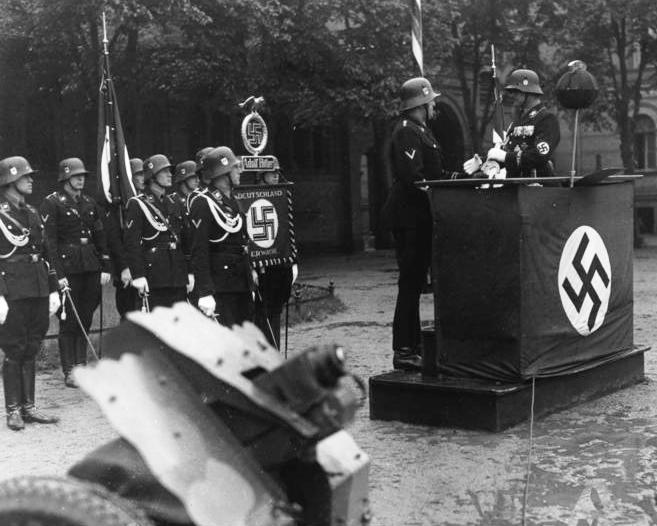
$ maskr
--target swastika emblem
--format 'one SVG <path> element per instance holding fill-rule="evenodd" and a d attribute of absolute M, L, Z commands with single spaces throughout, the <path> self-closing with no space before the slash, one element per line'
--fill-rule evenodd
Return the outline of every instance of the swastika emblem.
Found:
<path fill-rule="evenodd" d="M 262 141 L 263 135 L 263 129 L 261 123 L 257 121 L 252 121 L 247 124 L 247 129 L 246 133 L 248 142 L 254 147 L 259 147 Z"/>
<path fill-rule="evenodd" d="M 607 312 L 611 291 L 612 276 L 609 256 L 603 240 L 596 230 L 588 226 L 579 226 L 569 237 L 562 251 L 558 274 L 558 287 L 563 308 L 573 328 L 581 335 L 587 336 L 596 331 L 603 323 Z"/>
<path fill-rule="evenodd" d="M 266 199 L 258 199 L 252 203 L 246 215 L 247 223 L 247 231 L 252 241 L 258 246 L 265 249 L 273 246 L 277 237 L 279 226 L 279 220 L 275 206 L 271 202 Z"/>

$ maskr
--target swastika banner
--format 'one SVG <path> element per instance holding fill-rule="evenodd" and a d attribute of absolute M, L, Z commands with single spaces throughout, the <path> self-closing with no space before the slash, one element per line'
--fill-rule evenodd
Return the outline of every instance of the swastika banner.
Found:
<path fill-rule="evenodd" d="M 432 205 L 434 216 L 434 268 L 437 317 L 440 321 L 439 348 L 440 367 L 452 374 L 482 377 L 504 381 L 518 381 L 526 378 L 567 374 L 584 370 L 633 350 L 633 187 L 631 182 L 575 188 L 515 186 L 485 191 L 468 188 L 432 188 Z"/>
<path fill-rule="evenodd" d="M 294 233 L 292 198 L 293 183 L 281 183 L 274 185 L 248 185 L 240 186 L 234 190 L 234 195 L 246 217 L 246 224 L 249 237 L 249 249 L 251 258 L 256 266 L 267 266 L 291 264 L 297 260 L 297 252 Z"/>

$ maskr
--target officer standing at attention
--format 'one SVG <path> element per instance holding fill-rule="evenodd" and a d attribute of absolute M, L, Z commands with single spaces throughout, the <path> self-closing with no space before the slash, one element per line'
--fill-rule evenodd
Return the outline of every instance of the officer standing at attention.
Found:
<path fill-rule="evenodd" d="M 539 77 L 534 71 L 526 69 L 517 69 L 510 74 L 505 85 L 505 96 L 511 98 L 515 117 L 510 132 L 506 145 L 493 147 L 488 151 L 487 159 L 499 162 L 506 170 L 506 177 L 512 178 L 525 177 L 549 177 L 554 175 L 553 154 L 560 141 L 559 123 L 556 115 L 548 111 L 541 99 L 543 92 L 539 83 Z M 464 163 L 463 167 L 466 173 L 473 175 L 480 167 L 482 163 L 479 157 L 475 156 Z"/>
<path fill-rule="evenodd" d="M 204 147 L 196 152 L 195 156 L 196 168 L 196 174 L 199 178 L 199 182 L 197 188 L 187 197 L 187 208 L 191 213 L 192 203 L 198 195 L 205 193 L 207 190 L 208 185 L 207 176 L 207 170 L 205 170 L 204 161 L 208 153 L 214 149 L 214 147 Z"/>
<path fill-rule="evenodd" d="M 61 289 L 69 288 L 74 306 L 68 305 L 68 299 L 65 294 L 62 299 L 62 314 L 60 318 L 59 346 L 61 363 L 66 387 L 78 387 L 70 373 L 74 365 L 86 365 L 87 355 L 87 340 L 84 334 L 89 332 L 94 312 L 101 301 L 101 286 L 109 283 L 111 266 L 108 253 L 106 235 L 103 225 L 103 214 L 94 199 L 82 192 L 88 172 L 80 158 L 66 158 L 59 163 L 58 182 L 63 184 L 62 189 L 47 196 L 41 204 L 40 211 L 46 232 L 46 241 L 58 276 Z M 73 311 L 74 307 L 80 316 L 81 328 Z"/>
<path fill-rule="evenodd" d="M 283 307 L 290 297 L 291 289 L 298 275 L 298 265 L 296 262 L 292 264 L 272 265 L 258 268 L 258 288 L 259 296 L 256 300 L 255 307 L 255 322 L 272 346 L 280 350 L 281 316 Z M 285 181 L 281 174 L 278 159 L 274 160 L 275 170 L 259 173 L 257 179 L 257 184 L 276 185 Z"/>
<path fill-rule="evenodd" d="M 172 184 L 171 165 L 165 155 L 155 154 L 144 161 L 144 170 L 146 185 L 144 193 L 129 200 L 125 217 L 125 247 L 133 286 L 143 298 L 147 295 L 149 309 L 158 306 L 169 306 L 178 301 L 186 301 L 186 287 L 193 287 L 193 276 L 188 273 L 185 255 L 188 250 L 189 242 L 184 227 L 184 210 L 179 203 L 165 194 Z"/>
<path fill-rule="evenodd" d="M 13 430 L 22 430 L 25 423 L 56 423 L 58 419 L 37 411 L 35 407 L 35 358 L 48 328 L 49 314 L 53 316 L 60 306 L 57 277 L 54 267 L 50 263 L 51 258 L 44 240 L 44 228 L 37 210 L 25 202 L 25 197 L 32 194 L 33 176 L 35 172 L 24 157 L 10 157 L 0 161 L 0 267 L 0 345 L 5 355 L 2 372 L 8 427 Z"/>
<path fill-rule="evenodd" d="M 115 300 L 117 311 L 122 321 L 127 312 L 135 309 L 138 301 L 137 292 L 131 285 L 132 278 L 129 267 L 124 242 L 120 204 L 113 206 L 105 203 L 104 222 L 113 269 L 113 283 L 115 287 Z M 144 182 L 143 161 L 138 158 L 131 158 L 130 163 L 133 185 L 138 196 L 144 189 Z"/>
<path fill-rule="evenodd" d="M 239 185 L 242 168 L 239 160 L 229 147 L 218 147 L 209 152 L 204 159 L 204 165 L 210 185 L 207 192 L 197 195 L 193 202 L 190 216 L 193 227 L 192 266 L 196 279 L 199 309 L 208 316 L 218 315 L 218 321 L 229 327 L 253 318 L 253 283 L 257 279 L 249 261 L 245 218 L 232 194 L 233 187 Z"/>
<path fill-rule="evenodd" d="M 196 172 L 196 167 L 197 165 L 195 161 L 187 160 L 176 165 L 174 173 L 174 185 L 176 186 L 176 190 L 170 194 L 172 198 L 178 200 L 185 210 L 187 215 L 189 213 L 188 209 L 189 197 L 199 186 L 200 179 Z"/>
<path fill-rule="evenodd" d="M 396 257 L 399 269 L 398 292 L 393 323 L 393 368 L 415 370 L 421 369 L 421 333 L 419 313 L 420 296 L 430 266 L 432 235 L 432 219 L 427 191 L 416 186 L 415 182 L 445 178 L 442 155 L 437 141 L 427 126 L 427 122 L 436 116 L 435 99 L 441 94 L 435 92 L 427 79 L 420 77 L 407 80 L 400 89 L 402 115 L 392 131 L 391 156 L 394 181 L 383 209 L 384 219 L 392 230 L 395 246 Z"/>

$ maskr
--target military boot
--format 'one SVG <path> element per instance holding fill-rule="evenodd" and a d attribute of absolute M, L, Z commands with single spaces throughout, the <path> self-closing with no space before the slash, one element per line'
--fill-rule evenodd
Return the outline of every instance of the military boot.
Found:
<path fill-rule="evenodd" d="M 58 418 L 37 411 L 35 407 L 35 359 L 22 362 L 22 408 L 21 412 L 24 423 L 35 423 L 50 424 L 58 422 Z"/>
<path fill-rule="evenodd" d="M 21 367 L 19 362 L 5 358 L 2 371 L 5 401 L 7 416 L 7 426 L 11 429 L 16 431 L 24 429 L 25 425 L 20 412 L 21 396 L 22 387 L 21 386 Z"/>
<path fill-rule="evenodd" d="M 394 351 L 393 358 L 393 368 L 411 371 L 420 371 L 422 368 L 422 358 L 412 350 L 408 348 L 402 348 Z"/>
<path fill-rule="evenodd" d="M 60 335 L 58 339 L 60 358 L 63 374 L 64 372 L 64 382 L 67 387 L 76 388 L 78 387 L 71 374 L 72 369 L 75 363 L 76 351 L 75 347 L 76 343 L 76 338 L 73 336 L 65 334 L 66 335 Z"/>

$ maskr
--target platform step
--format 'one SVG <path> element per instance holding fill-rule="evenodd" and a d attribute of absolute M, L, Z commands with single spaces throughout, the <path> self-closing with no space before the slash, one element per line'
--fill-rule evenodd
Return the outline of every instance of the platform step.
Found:
<path fill-rule="evenodd" d="M 377 420 L 392 420 L 432 426 L 500 431 L 529 418 L 531 401 L 531 383 L 507 384 L 468 378 L 434 377 L 400 370 L 370 377 L 370 418 Z M 648 347 L 637 347 L 633 353 L 579 373 L 536 380 L 534 414 L 538 417 L 564 409 L 640 382 L 644 379 L 644 353 Z"/>

